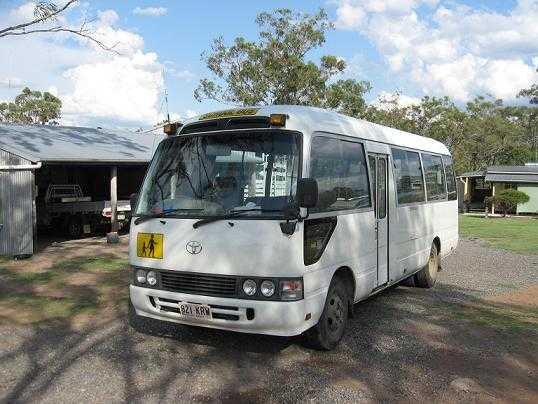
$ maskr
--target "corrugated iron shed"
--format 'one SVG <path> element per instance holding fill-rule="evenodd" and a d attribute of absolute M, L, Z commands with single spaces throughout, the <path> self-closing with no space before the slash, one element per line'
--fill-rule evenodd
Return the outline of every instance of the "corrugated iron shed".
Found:
<path fill-rule="evenodd" d="M 33 254 L 33 239 L 35 228 L 35 170 L 44 165 L 60 164 L 65 165 L 138 165 L 146 164 L 151 160 L 154 150 L 165 134 L 146 134 L 123 131 L 78 127 L 0 124 L 0 255 L 9 255 L 24 256 Z"/>
<path fill-rule="evenodd" d="M 33 250 L 34 197 L 33 199 L 34 173 L 30 170 L 0 170 L 0 255 L 31 255 Z M 5 166 L 25 166 L 30 164 L 30 161 L 14 155 L 4 150 L 0 150 L 0 167 Z"/>
<path fill-rule="evenodd" d="M 123 131 L 76 127 L 37 125 L 26 125 L 0 124 L 0 148 L 13 154 L 24 158 L 32 162 L 55 163 L 69 162 L 86 163 L 112 163 L 145 164 L 150 160 L 156 147 L 164 135 L 145 134 Z"/>

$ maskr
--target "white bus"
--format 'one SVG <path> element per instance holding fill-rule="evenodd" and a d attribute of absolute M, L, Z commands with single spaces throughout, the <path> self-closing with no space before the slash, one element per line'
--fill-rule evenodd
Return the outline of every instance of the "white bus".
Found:
<path fill-rule="evenodd" d="M 448 150 L 441 142 L 316 108 L 296 106 L 268 106 L 215 112 L 191 119 L 161 142 L 155 153 L 137 200 L 130 231 L 130 262 L 133 272 L 130 294 L 130 316 L 133 326 L 142 316 L 165 321 L 244 332 L 286 336 L 305 334 L 311 344 L 321 349 L 332 349 L 342 337 L 354 304 L 402 281 L 428 288 L 435 284 L 441 258 L 451 253 L 458 244 L 457 194 L 452 160 Z"/>

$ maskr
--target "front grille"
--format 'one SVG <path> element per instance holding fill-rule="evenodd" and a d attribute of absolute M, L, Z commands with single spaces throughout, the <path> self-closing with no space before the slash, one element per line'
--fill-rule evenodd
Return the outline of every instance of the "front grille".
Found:
<path fill-rule="evenodd" d="M 237 293 L 237 278 L 233 277 L 213 275 L 188 273 L 172 271 L 161 271 L 161 287 L 166 290 L 183 293 L 213 296 L 231 297 L 235 297 Z"/>

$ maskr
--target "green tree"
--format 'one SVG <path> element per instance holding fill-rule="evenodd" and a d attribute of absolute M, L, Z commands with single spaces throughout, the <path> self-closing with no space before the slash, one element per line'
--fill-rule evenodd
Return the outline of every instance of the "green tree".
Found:
<path fill-rule="evenodd" d="M 57 121 L 60 117 L 62 103 L 61 100 L 48 92 L 33 91 L 28 88 L 24 88 L 20 94 L 16 96 L 14 102 L 6 102 L 0 103 L 0 121 L 13 123 L 26 124 L 57 124 Z"/>
<path fill-rule="evenodd" d="M 530 122 L 529 108 L 513 107 L 505 107 L 502 101 L 484 97 L 478 97 L 468 103 L 465 109 L 461 109 L 448 97 L 423 97 L 418 105 L 400 106 L 398 93 L 393 96 L 382 99 L 375 105 L 370 105 L 367 109 L 364 118 L 370 121 L 435 139 L 444 143 L 450 150 L 454 158 L 456 173 L 482 169 L 489 165 L 500 164 L 522 164 L 529 160 L 530 150 L 532 142 L 528 135 Z"/>
<path fill-rule="evenodd" d="M 519 107 L 515 108 L 521 122 L 525 130 L 528 141 L 533 151 L 533 155 L 534 161 L 538 162 L 538 83 L 534 83 L 529 89 L 523 89 L 518 93 L 518 97 L 529 98 L 529 103 L 535 105 L 531 107 Z"/>
<path fill-rule="evenodd" d="M 277 9 L 273 13 L 263 12 L 257 16 L 256 21 L 260 29 L 258 41 L 250 41 L 242 37 L 237 37 L 231 46 L 226 45 L 222 37 L 215 39 L 209 53 L 203 53 L 202 57 L 213 77 L 202 79 L 195 91 L 195 97 L 199 102 L 203 99 L 211 99 L 221 102 L 242 105 L 294 104 L 331 108 L 357 117 L 366 106 L 363 96 L 370 88 L 370 84 L 363 81 L 337 79 L 338 75 L 346 69 L 345 61 L 331 55 L 322 56 L 318 63 L 308 59 L 309 52 L 322 46 L 325 41 L 326 32 L 333 28 L 324 10 L 311 14 L 295 13 L 288 9 Z"/>
<path fill-rule="evenodd" d="M 469 169 L 474 170 L 481 169 L 489 165 L 496 165 L 523 164 L 529 160 L 530 149 L 524 140 L 524 131 L 517 121 L 510 119 L 507 115 L 502 100 L 487 98 L 480 96 L 467 103 L 467 113 L 470 120 L 469 130 L 465 140 L 465 146 Z"/>
<path fill-rule="evenodd" d="M 400 105 L 399 94 L 397 93 L 390 96 L 380 97 L 377 104 L 370 104 L 363 114 L 362 118 L 374 123 L 410 132 L 416 133 L 415 123 L 410 114 L 410 107 Z"/>

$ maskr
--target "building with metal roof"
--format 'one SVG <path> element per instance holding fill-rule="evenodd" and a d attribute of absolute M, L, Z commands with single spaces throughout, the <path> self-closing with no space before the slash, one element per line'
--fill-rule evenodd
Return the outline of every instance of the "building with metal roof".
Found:
<path fill-rule="evenodd" d="M 470 210 L 485 210 L 485 199 L 504 189 L 514 188 L 526 193 L 530 198 L 527 203 L 519 205 L 514 213 L 523 214 L 538 214 L 538 163 L 528 163 L 523 166 L 489 166 L 485 170 L 463 173 L 458 178 L 465 184 L 464 189 L 464 195 L 463 199 Z M 494 205 L 492 209 L 494 214 Z"/>
<path fill-rule="evenodd" d="M 115 207 L 118 199 L 128 199 L 131 194 L 137 192 L 154 151 L 163 135 L 135 133 L 124 131 L 79 127 L 0 124 L 0 255 L 28 256 L 33 253 L 35 237 L 39 224 L 43 222 L 44 210 L 39 208 L 44 204 L 45 195 L 50 185 L 70 185 L 77 186 L 83 191 L 85 200 L 98 201 L 110 201 L 111 209 L 116 213 Z M 114 212 L 112 219 L 112 231 L 117 218 Z M 82 227 L 84 216 L 79 215 L 75 220 L 79 220 Z M 41 233 L 46 235 L 51 230 L 50 226 Z"/>
<path fill-rule="evenodd" d="M 58 163 L 65 162 L 88 163 L 145 164 L 150 160 L 158 139 L 154 136 L 126 131 L 108 130 L 92 128 L 78 127 L 0 124 L 0 149 L 11 153 L 32 162 L 43 162 Z"/>

